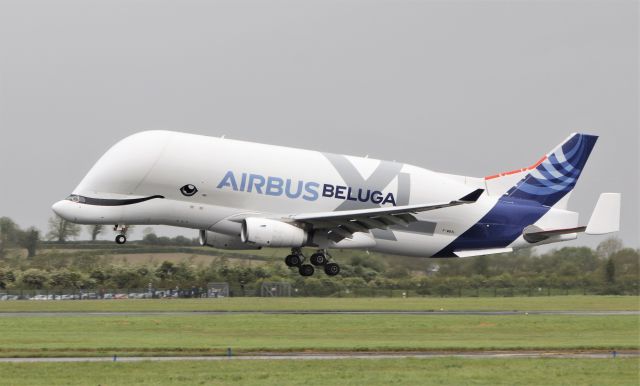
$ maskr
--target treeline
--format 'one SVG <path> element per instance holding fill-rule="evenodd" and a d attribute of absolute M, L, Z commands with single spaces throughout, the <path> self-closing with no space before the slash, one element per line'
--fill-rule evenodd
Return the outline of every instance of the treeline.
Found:
<path fill-rule="evenodd" d="M 327 296 L 367 290 L 402 289 L 420 295 L 454 296 L 463 295 L 477 295 L 489 291 L 504 294 L 546 294 L 550 288 L 573 293 L 620 294 L 639 294 L 640 254 L 638 250 L 623 247 L 617 238 L 602 243 L 597 249 L 568 247 L 537 255 L 525 250 L 509 254 L 482 256 L 466 259 L 415 259 L 421 268 L 416 270 L 415 264 L 406 265 L 397 257 L 346 251 L 336 251 L 342 269 L 339 276 L 331 278 L 319 273 L 309 278 L 301 278 L 294 269 L 288 269 L 281 260 L 232 262 L 224 256 L 214 257 L 207 263 L 195 263 L 192 258 L 176 263 L 169 261 L 135 264 L 119 262 L 99 251 L 78 251 L 74 252 L 51 250 L 26 259 L 17 253 L 8 253 L 0 262 L 0 289 L 27 290 L 58 290 L 143 289 L 151 287 L 156 289 L 206 287 L 209 282 L 225 282 L 249 295 L 257 293 L 262 282 L 288 282 L 302 294 Z"/>
<path fill-rule="evenodd" d="M 81 228 L 58 217 L 51 217 L 44 244 L 40 231 L 33 227 L 22 230 L 10 218 L 2 217 L 0 221 L 0 289 L 115 289 L 138 288 L 175 288 L 206 287 L 209 282 L 226 282 L 233 286 L 251 290 L 257 288 L 264 281 L 284 281 L 303 291 L 320 295 L 330 295 L 354 289 L 407 289 L 423 295 L 479 294 L 483 290 L 528 293 L 550 288 L 593 293 L 639 294 L 640 256 L 639 250 L 624 247 L 619 239 L 614 238 L 603 241 L 595 250 L 585 247 L 567 247 L 538 255 L 527 249 L 508 254 L 481 256 L 465 259 L 410 259 L 356 251 L 335 251 L 342 272 L 335 278 L 329 278 L 320 272 L 310 278 L 301 278 L 295 269 L 288 269 L 279 258 L 260 262 L 248 260 L 242 263 L 230 263 L 223 250 L 207 264 L 197 264 L 188 259 L 177 263 L 166 261 L 159 263 L 131 264 L 116 262 L 101 249 L 70 251 L 68 241 L 79 234 Z M 190 250 L 198 241 L 180 236 L 170 238 L 157 236 L 151 228 L 144 228 L 143 239 L 133 245 L 154 247 L 177 246 Z M 90 226 L 87 230 L 94 241 L 105 230 L 102 226 Z M 50 249 L 51 243 L 62 249 Z"/>
<path fill-rule="evenodd" d="M 8 249 L 22 248 L 26 250 L 28 257 L 32 257 L 36 255 L 38 249 L 42 247 L 47 243 L 53 243 L 63 245 L 76 238 L 81 234 L 82 226 L 70 222 L 58 216 L 52 216 L 48 221 L 48 231 L 43 236 L 42 232 L 33 226 L 23 230 L 10 218 L 6 217 L 0 217 L 0 258 L 5 257 Z M 158 236 L 154 233 L 152 228 L 148 227 L 143 230 L 143 238 L 139 243 L 146 245 L 157 246 L 197 246 L 198 242 L 197 238 L 189 238 L 180 235 L 174 237 Z M 91 241 L 96 241 L 100 235 L 104 235 L 108 227 L 101 225 L 89 225 L 85 227 Z M 130 226 L 125 230 L 125 234 L 130 233 L 135 227 Z"/>

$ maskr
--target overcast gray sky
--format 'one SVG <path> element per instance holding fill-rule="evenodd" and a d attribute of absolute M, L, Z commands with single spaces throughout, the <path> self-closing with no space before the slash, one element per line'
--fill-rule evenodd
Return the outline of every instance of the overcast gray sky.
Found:
<path fill-rule="evenodd" d="M 601 136 L 574 193 L 569 208 L 580 211 L 585 223 L 601 191 L 623 192 L 622 237 L 628 246 L 639 247 L 638 2 L 634 1 L 290 1 L 8 1 L 0 0 L 0 216 L 9 216 L 25 227 L 33 224 L 44 230 L 52 202 L 65 197 L 106 149 L 121 138 L 144 129 L 168 129 L 254 141 L 402 161 L 439 171 L 481 176 L 529 165 L 574 131 L 581 130 Z M 582 237 L 570 245 L 596 245 L 603 237 Z M 195 231 L 178 231 L 194 237 Z"/>

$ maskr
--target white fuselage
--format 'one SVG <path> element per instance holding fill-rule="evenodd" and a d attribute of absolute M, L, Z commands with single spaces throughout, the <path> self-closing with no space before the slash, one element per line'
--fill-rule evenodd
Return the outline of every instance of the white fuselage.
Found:
<path fill-rule="evenodd" d="M 166 131 L 146 131 L 125 138 L 105 153 L 73 191 L 74 195 L 106 200 L 130 200 L 155 196 L 164 197 L 125 205 L 94 205 L 66 200 L 55 203 L 54 211 L 73 222 L 85 224 L 156 224 L 206 230 L 234 237 L 240 234 L 240 219 L 250 215 L 274 218 L 291 216 L 300 213 L 324 212 L 449 201 L 477 188 L 488 189 L 475 204 L 446 208 L 417 214 L 418 221 L 407 227 L 394 226 L 386 230 L 374 230 L 365 241 L 337 244 L 342 248 L 352 247 L 397 254 L 417 256 L 432 256 L 474 225 L 493 207 L 503 192 L 489 189 L 484 179 L 446 175 L 406 164 L 349 156 Z M 557 227 L 571 227 L 577 225 L 577 214 L 563 209 L 551 209 L 536 224 L 544 229 L 545 222 Z M 532 246 L 520 237 L 511 243 L 511 247 Z M 570 234 L 551 240 L 558 241 L 576 237 Z"/>

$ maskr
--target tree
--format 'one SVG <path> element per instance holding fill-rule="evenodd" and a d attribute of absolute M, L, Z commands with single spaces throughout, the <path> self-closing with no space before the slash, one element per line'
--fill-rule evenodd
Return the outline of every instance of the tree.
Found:
<path fill-rule="evenodd" d="M 158 244 L 158 236 L 154 233 L 148 233 L 143 235 L 143 242 L 147 244 L 155 245 Z"/>
<path fill-rule="evenodd" d="M 608 258 L 615 253 L 623 249 L 623 245 L 622 240 L 616 237 L 610 237 L 599 244 L 596 249 L 597 256 L 603 259 L 607 259 Z"/>
<path fill-rule="evenodd" d="M 473 273 L 478 275 L 487 276 L 489 267 L 489 257 L 485 255 L 481 255 L 473 259 Z"/>
<path fill-rule="evenodd" d="M 0 217 L 0 257 L 3 257 L 6 252 L 6 248 L 15 245 L 17 240 L 19 228 L 14 221 L 7 217 Z"/>
<path fill-rule="evenodd" d="M 72 223 L 61 217 L 56 215 L 49 219 L 49 231 L 47 234 L 47 239 L 52 240 L 62 243 L 66 242 L 69 238 L 73 238 L 78 236 L 81 229 L 79 225 Z"/>
<path fill-rule="evenodd" d="M 83 279 L 82 275 L 78 273 L 73 271 L 64 270 L 60 270 L 54 272 L 50 274 L 49 283 L 51 287 L 63 289 L 77 289 L 81 288 L 83 283 Z"/>
<path fill-rule="evenodd" d="M 48 281 L 48 276 L 47 272 L 39 269 L 32 268 L 26 270 L 23 274 L 21 280 L 24 285 L 28 288 L 37 289 L 42 289 Z"/>
<path fill-rule="evenodd" d="M 106 273 L 104 269 L 100 267 L 93 269 L 89 274 L 89 278 L 92 279 L 98 284 L 102 285 L 105 281 L 109 279 L 109 277 L 108 273 Z"/>
<path fill-rule="evenodd" d="M 132 267 L 116 267 L 111 274 L 110 281 L 118 288 L 141 288 L 146 286 L 142 279 L 139 275 L 136 269 Z"/>
<path fill-rule="evenodd" d="M 34 227 L 31 227 L 26 230 L 21 232 L 20 237 L 19 243 L 22 247 L 26 248 L 28 253 L 28 257 L 34 257 L 36 254 L 36 250 L 38 246 L 40 239 L 40 231 Z"/>
<path fill-rule="evenodd" d="M 176 236 L 172 239 L 173 244 L 181 246 L 187 246 L 192 245 L 192 240 L 184 236 L 180 235 Z"/>
<path fill-rule="evenodd" d="M 91 240 L 95 242 L 98 236 L 98 235 L 102 233 L 104 228 L 104 225 L 96 224 L 98 225 L 92 225 L 88 226 L 88 230 L 91 236 Z"/>
<path fill-rule="evenodd" d="M 615 283 L 615 264 L 612 258 L 609 258 L 605 266 L 605 280 L 608 284 L 612 284 Z"/>
<path fill-rule="evenodd" d="M 173 263 L 169 261 L 163 261 L 160 266 L 156 269 L 155 274 L 156 276 L 162 280 L 165 280 L 170 278 L 175 274 L 177 270 Z"/>
<path fill-rule="evenodd" d="M 0 270 L 0 289 L 6 289 L 7 285 L 11 283 L 15 282 L 15 276 L 13 272 L 11 271 L 5 271 L 1 269 Z"/>

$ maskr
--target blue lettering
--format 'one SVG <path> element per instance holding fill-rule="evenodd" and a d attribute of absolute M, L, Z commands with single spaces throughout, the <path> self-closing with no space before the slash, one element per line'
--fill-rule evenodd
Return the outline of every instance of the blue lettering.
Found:
<path fill-rule="evenodd" d="M 263 176 L 254 174 L 250 174 L 249 176 L 247 192 L 252 192 L 253 187 L 255 187 L 256 192 L 260 194 L 263 194 L 262 188 L 265 184 L 265 179 Z"/>
<path fill-rule="evenodd" d="M 352 197 L 351 195 L 352 191 L 352 188 L 350 187 L 348 187 L 347 194 L 347 200 L 356 201 L 357 201 L 357 199 L 356 197 Z"/>
<path fill-rule="evenodd" d="M 376 204 L 380 204 L 381 203 L 383 199 L 382 196 L 382 192 L 378 191 L 374 191 L 371 195 L 371 201 Z"/>
<path fill-rule="evenodd" d="M 370 190 L 366 190 L 366 196 L 363 197 L 362 195 L 363 189 L 359 189 L 358 194 L 358 200 L 362 202 L 368 202 L 370 197 L 371 192 Z"/>
<path fill-rule="evenodd" d="M 221 188 L 229 186 L 230 187 L 235 191 L 237 191 L 238 190 L 237 185 L 235 178 L 235 177 L 232 171 L 228 171 L 225 175 L 222 180 L 218 185 L 217 188 Z"/>
<path fill-rule="evenodd" d="M 305 185 L 305 190 L 307 193 L 302 198 L 308 201 L 314 201 L 318 199 L 318 192 L 316 189 L 320 186 L 318 183 L 314 182 L 307 182 Z"/>
<path fill-rule="evenodd" d="M 329 184 L 324 184 L 323 189 L 322 196 L 325 197 L 333 197 L 334 193 L 334 186 Z"/>
<path fill-rule="evenodd" d="M 396 206 L 395 200 L 393 194 L 389 192 L 382 203 L 383 205 L 387 203 L 392 203 L 394 207 L 395 206 Z"/>
<path fill-rule="evenodd" d="M 391 204 L 396 207 L 396 202 L 393 193 L 384 193 L 380 191 L 372 191 L 369 189 L 357 188 L 356 194 L 356 188 L 349 186 L 326 184 L 320 184 L 316 182 L 306 182 L 299 180 L 284 179 L 280 177 L 270 176 L 265 177 L 259 174 L 240 173 L 240 185 L 238 186 L 237 176 L 232 171 L 227 171 L 223 178 L 217 186 L 219 189 L 228 187 L 236 191 L 255 192 L 259 194 L 264 194 L 272 196 L 280 196 L 285 195 L 291 199 L 301 198 L 308 201 L 316 201 L 320 196 L 352 201 L 369 202 L 376 204 Z"/>
<path fill-rule="evenodd" d="M 282 179 L 278 177 L 273 177 L 269 176 L 267 180 L 267 186 L 265 194 L 273 196 L 281 196 L 283 193 L 283 187 L 284 183 L 283 179 Z"/>
<path fill-rule="evenodd" d="M 245 191 L 246 185 L 246 179 L 247 175 L 246 173 L 242 173 L 241 176 L 240 191 Z"/>
<path fill-rule="evenodd" d="M 293 199 L 297 198 L 301 195 L 303 187 L 303 181 L 298 181 L 297 184 L 297 188 L 295 193 L 291 193 L 291 187 L 292 183 L 291 179 L 286 179 L 285 193 L 287 197 Z"/>

